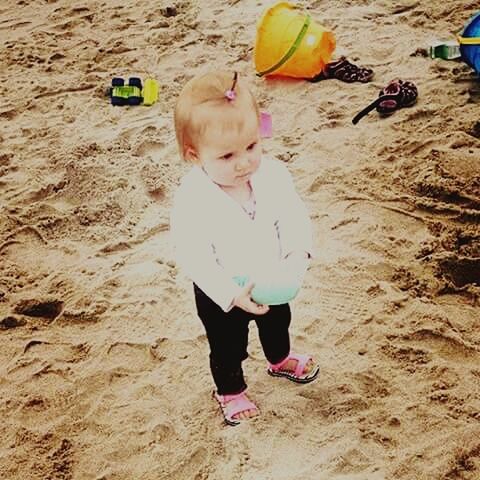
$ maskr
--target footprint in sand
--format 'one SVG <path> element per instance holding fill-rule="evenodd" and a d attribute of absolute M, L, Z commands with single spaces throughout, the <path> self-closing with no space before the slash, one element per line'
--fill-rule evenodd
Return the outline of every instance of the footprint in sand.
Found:
<path fill-rule="evenodd" d="M 160 141 L 147 141 L 140 142 L 133 151 L 133 154 L 141 157 L 150 156 L 153 158 L 160 158 L 163 151 L 165 147 L 164 143 Z"/>
<path fill-rule="evenodd" d="M 363 472 L 367 469 L 372 466 L 372 464 L 368 457 L 357 448 L 350 448 L 333 460 L 334 467 L 332 471 L 335 473 L 346 475 L 350 475 Z"/>
<path fill-rule="evenodd" d="M 341 289 L 329 288 L 321 288 L 318 294 L 318 299 L 317 308 L 322 312 L 322 316 L 330 318 L 334 318 L 339 321 L 345 321 L 354 318 L 356 323 L 370 316 L 370 312 L 368 308 L 368 299 L 362 290 L 346 288 Z"/>
<path fill-rule="evenodd" d="M 417 348 L 407 345 L 403 345 L 402 343 L 392 342 L 381 345 L 380 352 L 391 359 L 412 374 L 417 371 L 417 369 L 422 368 L 432 360 L 432 355 L 426 348 Z"/>
<path fill-rule="evenodd" d="M 372 371 L 367 370 L 367 371 L 354 374 L 353 377 L 353 383 L 358 385 L 363 392 L 366 398 L 373 399 L 383 398 L 390 395 L 390 386 L 388 381 Z"/>

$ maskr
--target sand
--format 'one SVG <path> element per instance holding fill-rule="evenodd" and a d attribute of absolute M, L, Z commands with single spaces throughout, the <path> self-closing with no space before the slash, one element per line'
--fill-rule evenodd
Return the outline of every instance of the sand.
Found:
<path fill-rule="evenodd" d="M 458 61 L 433 60 L 425 56 L 426 45 L 437 36 L 449 40 L 478 8 L 478 1 L 430 0 L 328 0 L 304 2 L 313 17 L 336 32 L 337 54 L 376 71 L 371 84 L 256 78 L 252 64 L 255 24 L 269 1 L 122 1 L 10 0 L 0 5 L 0 75 L 3 97 L 0 112 L 0 478 L 7 480 L 83 479 L 88 480 L 228 479 L 243 480 L 478 480 L 480 476 L 480 126 L 479 119 L 480 83 L 468 66 Z M 168 218 L 174 188 L 185 169 L 177 156 L 171 112 L 180 87 L 197 72 L 227 66 L 249 79 L 263 109 L 273 114 L 274 136 L 263 143 L 266 150 L 286 163 L 313 218 L 316 253 L 302 290 L 293 303 L 292 341 L 296 350 L 312 352 L 322 369 L 317 382 L 302 387 L 267 375 L 256 329 L 251 329 L 250 356 L 244 365 L 250 392 L 262 412 L 258 419 L 234 428 L 225 426 L 212 394 L 206 338 L 194 309 L 191 285 L 176 268 L 168 241 Z M 113 108 L 104 94 L 113 76 L 155 77 L 161 84 L 160 101 L 152 107 Z M 374 111 L 353 127 L 351 117 L 377 96 L 382 87 L 396 77 L 415 82 L 420 92 L 417 104 L 382 120 Z"/>

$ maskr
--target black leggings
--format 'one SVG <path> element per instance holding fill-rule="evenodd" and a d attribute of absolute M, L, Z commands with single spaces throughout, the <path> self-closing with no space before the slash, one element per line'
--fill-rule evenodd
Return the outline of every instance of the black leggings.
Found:
<path fill-rule="evenodd" d="M 213 378 L 217 388 L 217 393 L 221 395 L 239 393 L 247 388 L 244 378 L 241 363 L 247 358 L 248 328 L 249 321 L 253 319 L 256 323 L 258 328 L 260 341 L 267 360 L 273 364 L 278 363 L 287 357 L 290 351 L 289 328 L 291 317 L 291 312 L 288 303 L 271 307 L 265 315 L 256 315 L 248 313 L 237 307 L 233 307 L 227 314 L 194 283 L 194 292 L 197 312 L 205 328 L 210 348 L 210 365 Z"/>

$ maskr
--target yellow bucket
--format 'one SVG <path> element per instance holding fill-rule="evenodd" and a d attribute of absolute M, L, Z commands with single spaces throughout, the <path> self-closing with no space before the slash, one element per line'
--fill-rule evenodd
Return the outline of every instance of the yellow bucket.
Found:
<path fill-rule="evenodd" d="M 270 8 L 264 13 L 257 26 L 257 35 L 254 56 L 256 70 L 258 76 L 271 75 L 280 75 L 301 78 L 312 78 L 319 74 L 330 60 L 336 45 L 334 34 L 316 23 L 311 17 L 287 2 L 279 2 Z"/>

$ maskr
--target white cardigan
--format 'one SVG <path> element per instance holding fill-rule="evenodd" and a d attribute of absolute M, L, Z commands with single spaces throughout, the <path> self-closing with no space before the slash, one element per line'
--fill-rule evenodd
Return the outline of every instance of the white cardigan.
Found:
<path fill-rule="evenodd" d="M 312 255 L 312 235 L 311 222 L 306 208 L 296 191 L 290 174 L 285 165 L 279 161 L 263 156 L 259 168 L 250 180 L 256 203 L 255 218 L 251 219 L 240 204 L 214 183 L 200 167 L 194 166 L 183 178 L 175 193 L 170 219 L 171 238 L 177 263 L 182 271 L 207 295 L 226 312 L 232 308 L 233 299 L 242 290 L 233 279 L 236 276 L 251 276 L 253 272 L 268 268 L 293 251 L 304 251 Z"/>

